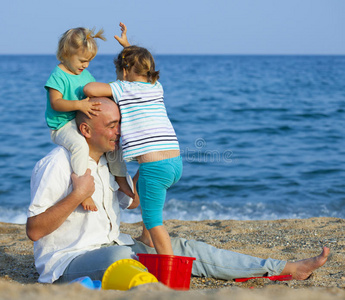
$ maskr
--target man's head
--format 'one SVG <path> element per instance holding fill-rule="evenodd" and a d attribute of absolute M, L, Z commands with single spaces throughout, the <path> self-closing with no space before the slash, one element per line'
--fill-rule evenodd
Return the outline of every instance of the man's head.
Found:
<path fill-rule="evenodd" d="M 99 98 L 91 98 L 90 101 L 95 102 L 101 102 L 100 106 L 101 110 L 98 114 L 98 116 L 92 116 L 92 119 L 88 118 L 84 113 L 78 111 L 76 118 L 76 122 L 81 134 L 84 136 L 89 146 L 90 151 L 90 155 L 94 160 L 98 161 L 100 157 L 104 153 L 118 148 L 120 133 L 120 114 L 119 109 L 116 103 L 108 98 L 101 97 Z"/>

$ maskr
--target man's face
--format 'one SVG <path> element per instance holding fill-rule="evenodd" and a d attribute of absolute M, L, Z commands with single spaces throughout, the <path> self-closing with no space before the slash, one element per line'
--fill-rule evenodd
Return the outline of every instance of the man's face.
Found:
<path fill-rule="evenodd" d="M 118 149 L 119 145 L 120 133 L 120 114 L 117 105 L 113 102 L 110 103 L 102 103 L 101 107 L 102 110 L 97 117 L 93 117 L 90 123 L 91 132 L 91 136 L 88 142 L 90 150 L 90 156 L 95 159 L 94 155 L 100 157 L 104 153 Z"/>

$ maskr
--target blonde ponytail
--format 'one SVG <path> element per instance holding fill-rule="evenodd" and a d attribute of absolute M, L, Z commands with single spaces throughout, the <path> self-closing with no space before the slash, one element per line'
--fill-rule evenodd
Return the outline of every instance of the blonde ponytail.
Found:
<path fill-rule="evenodd" d="M 58 45 L 57 56 L 58 60 L 62 62 L 63 60 L 67 59 L 78 51 L 80 50 L 89 52 L 92 60 L 96 56 L 98 49 L 97 42 L 96 44 L 95 38 L 103 39 L 101 40 L 105 41 L 106 39 L 103 34 L 105 30 L 101 29 L 95 34 L 94 33 L 95 29 L 93 28 L 92 30 L 81 27 L 77 27 L 79 28 L 74 28 L 66 31 L 61 37 Z"/>
<path fill-rule="evenodd" d="M 104 30 L 102 29 L 101 29 L 95 34 L 94 35 L 95 28 L 91 29 L 93 30 L 89 30 L 86 34 L 86 40 L 97 38 L 102 39 L 100 40 L 106 41 L 106 39 L 103 34 L 104 34 Z"/>

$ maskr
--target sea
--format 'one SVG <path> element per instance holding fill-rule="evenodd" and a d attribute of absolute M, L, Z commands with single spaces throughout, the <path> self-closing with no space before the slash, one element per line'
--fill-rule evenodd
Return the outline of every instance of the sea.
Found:
<path fill-rule="evenodd" d="M 345 56 L 305 56 L 191 55 L 155 55 L 156 66 L 160 71 L 160 81 L 164 88 L 167 111 L 178 137 L 184 164 L 183 177 L 168 192 L 164 209 L 164 219 L 193 220 L 267 220 L 320 217 L 330 217 L 345 218 Z M 58 63 L 54 55 L 0 55 L 0 222 L 26 223 L 26 214 L 30 201 L 30 176 L 35 163 L 54 148 L 44 116 L 46 103 L 45 83 L 51 71 Z M 110 82 L 116 79 L 112 55 L 99 55 L 90 63 L 89 70 L 99 82 Z M 123 212 L 122 221 L 131 223 L 141 221 L 140 209 Z M 127 168 L 133 176 L 139 166 L 136 162 L 129 162 Z"/>

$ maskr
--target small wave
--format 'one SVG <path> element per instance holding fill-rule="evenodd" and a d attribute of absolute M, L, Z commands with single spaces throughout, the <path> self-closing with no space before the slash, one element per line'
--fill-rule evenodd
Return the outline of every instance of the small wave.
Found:
<path fill-rule="evenodd" d="M 1 207 L 0 216 L 0 222 L 10 223 L 21 224 L 25 224 L 26 222 L 27 217 L 26 213 L 26 209 L 25 209 L 5 208 Z"/>
<path fill-rule="evenodd" d="M 306 177 L 313 176 L 311 177 L 316 176 L 328 174 L 334 174 L 343 172 L 343 169 L 340 169 L 336 168 L 334 169 L 320 169 L 309 171 L 303 172 L 302 175 Z"/>
<path fill-rule="evenodd" d="M 249 129 L 241 129 L 237 130 L 236 134 L 259 134 L 278 135 L 284 133 L 288 132 L 286 131 L 290 131 L 294 130 L 289 126 L 285 125 L 284 126 L 270 127 L 257 127 Z"/>
<path fill-rule="evenodd" d="M 3 159 L 14 157 L 15 157 L 15 154 L 14 153 L 10 153 L 6 152 L 8 153 L 0 153 L 0 158 Z"/>
<path fill-rule="evenodd" d="M 289 219 L 296 219 L 316 217 L 323 217 L 321 216 L 344 218 L 345 216 L 342 210 L 330 209 L 329 205 L 316 205 L 312 208 L 306 209 L 302 207 L 289 206 L 271 203 L 266 203 L 261 201 L 255 202 L 239 203 L 232 205 L 223 204 L 219 201 L 206 201 L 208 200 L 188 201 L 171 199 L 166 202 L 163 212 L 163 220 L 176 219 L 186 221 L 219 220 L 266 220 Z M 26 208 L 7 208 L 1 207 L 0 218 L 0 222 L 22 224 L 26 224 Z M 122 211 L 121 221 L 125 223 L 134 223 L 142 221 L 140 209 L 128 210 Z"/>
<path fill-rule="evenodd" d="M 300 113 L 302 114 L 298 114 L 294 115 L 298 118 L 305 119 L 314 119 L 316 120 L 325 118 L 329 118 L 330 116 L 326 114 L 320 113 Z"/>
<path fill-rule="evenodd" d="M 274 207 L 269 204 L 261 202 L 255 203 L 246 203 L 245 205 L 234 207 L 222 204 L 216 201 L 211 202 L 201 201 L 183 201 L 172 199 L 166 203 L 163 213 L 163 219 L 165 220 L 174 219 L 186 221 L 219 220 L 267 220 L 290 219 L 297 219 L 326 216 L 343 218 L 345 216 L 340 213 L 334 211 L 330 212 L 326 205 L 321 205 L 313 210 L 309 210 L 294 208 L 289 209 L 285 207 Z M 129 223 L 134 223 L 142 221 L 140 211 L 134 211 L 125 211 L 122 216 L 122 222 Z"/>

